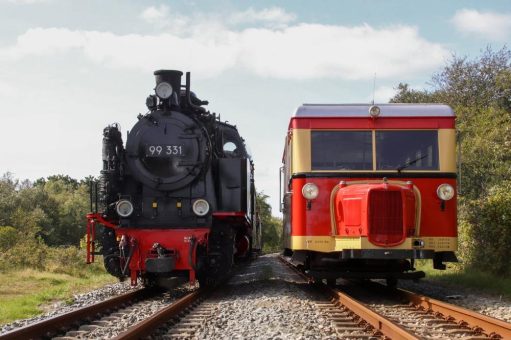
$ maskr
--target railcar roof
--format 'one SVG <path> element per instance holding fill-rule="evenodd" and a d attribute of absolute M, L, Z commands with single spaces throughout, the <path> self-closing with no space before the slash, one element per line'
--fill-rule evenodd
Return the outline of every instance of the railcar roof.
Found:
<path fill-rule="evenodd" d="M 369 104 L 302 104 L 293 115 L 293 118 L 310 118 L 333 117 L 369 117 L 369 108 L 373 105 Z M 380 108 L 380 117 L 454 117 L 455 113 L 450 106 L 443 104 L 374 104 Z"/>

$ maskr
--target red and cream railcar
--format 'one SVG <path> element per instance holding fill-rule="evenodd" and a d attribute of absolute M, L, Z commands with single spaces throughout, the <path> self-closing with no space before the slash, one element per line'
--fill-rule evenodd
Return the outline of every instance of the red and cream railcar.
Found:
<path fill-rule="evenodd" d="M 416 279 L 424 276 L 423 272 L 414 271 L 414 259 L 432 259 L 434 268 L 445 269 L 444 262 L 455 262 L 457 245 L 456 164 L 456 145 L 455 116 L 450 106 L 435 104 L 321 105 L 305 104 L 297 109 L 290 121 L 285 143 L 281 176 L 284 247 L 294 262 L 302 266 L 317 278 L 334 279 L 339 277 L 384 278 L 393 283 L 398 279 Z"/>

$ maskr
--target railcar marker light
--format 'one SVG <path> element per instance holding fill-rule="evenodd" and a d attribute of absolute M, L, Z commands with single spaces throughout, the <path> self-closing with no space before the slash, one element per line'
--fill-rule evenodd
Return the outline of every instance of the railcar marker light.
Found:
<path fill-rule="evenodd" d="M 379 116 L 380 114 L 380 108 L 378 106 L 374 105 L 369 108 L 369 113 L 371 116 L 371 117 L 375 118 Z"/>
<path fill-rule="evenodd" d="M 206 200 L 202 199 L 198 199 L 193 203 L 192 208 L 193 212 L 198 216 L 205 216 L 209 211 L 209 204 Z"/>
<path fill-rule="evenodd" d="M 161 82 L 156 86 L 155 91 L 156 95 L 161 99 L 167 99 L 172 95 L 173 89 L 171 85 L 169 83 L 165 82 Z"/>
<path fill-rule="evenodd" d="M 116 203 L 116 211 L 118 215 L 124 218 L 128 217 L 133 213 L 134 209 L 133 205 L 129 200 L 124 199 L 120 200 Z"/>
<path fill-rule="evenodd" d="M 302 194 L 307 200 L 311 200 L 316 199 L 319 194 L 319 189 L 317 185 L 313 183 L 306 183 L 302 188 Z"/>
<path fill-rule="evenodd" d="M 446 201 L 452 199 L 454 196 L 454 188 L 450 185 L 445 183 L 440 185 L 439 185 L 437 189 L 437 196 L 442 200 Z"/>

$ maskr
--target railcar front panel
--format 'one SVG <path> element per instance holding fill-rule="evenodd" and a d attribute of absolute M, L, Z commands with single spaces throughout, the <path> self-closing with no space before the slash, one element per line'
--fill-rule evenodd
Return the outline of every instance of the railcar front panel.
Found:
<path fill-rule="evenodd" d="M 368 113 L 374 108 L 367 105 L 306 105 L 300 107 L 290 122 L 284 150 L 282 174 L 282 204 L 284 216 L 284 248 L 299 262 L 311 270 L 326 266 L 340 276 L 342 271 L 364 271 L 364 265 L 373 273 L 378 270 L 401 271 L 413 270 L 413 258 L 434 258 L 435 268 L 442 269 L 444 261 L 456 261 L 457 236 L 456 171 L 456 145 L 455 118 L 451 109 L 445 105 L 395 104 L 380 105 L 377 117 Z M 345 264 L 351 259 L 372 259 L 371 263 Z"/>

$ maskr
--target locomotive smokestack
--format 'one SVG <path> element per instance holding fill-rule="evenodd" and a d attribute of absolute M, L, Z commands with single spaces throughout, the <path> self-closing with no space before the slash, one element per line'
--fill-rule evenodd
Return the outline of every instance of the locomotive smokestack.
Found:
<path fill-rule="evenodd" d="M 176 105 L 179 105 L 180 94 L 181 90 L 181 76 L 184 74 L 180 71 L 176 70 L 158 70 L 154 72 L 156 84 L 157 85 L 162 82 L 167 82 L 172 86 L 173 92 L 177 95 L 173 96 L 177 101 Z"/>

